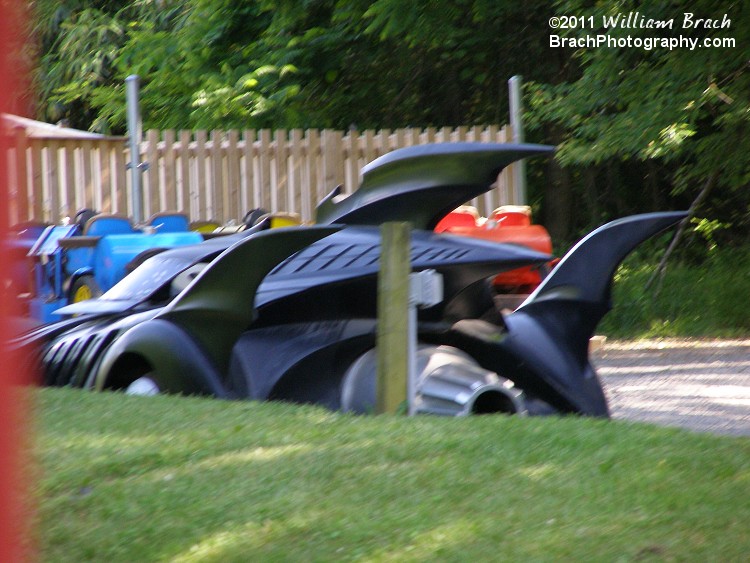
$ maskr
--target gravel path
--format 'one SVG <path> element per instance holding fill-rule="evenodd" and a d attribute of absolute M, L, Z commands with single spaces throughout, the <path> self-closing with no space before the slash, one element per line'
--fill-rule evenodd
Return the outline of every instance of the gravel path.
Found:
<path fill-rule="evenodd" d="M 658 340 L 660 341 L 626 342 L 608 341 L 600 348 L 592 353 L 592 360 L 604 385 L 609 400 L 613 418 L 646 422 L 681 427 L 697 431 L 740 436 L 750 436 L 750 340 Z"/>

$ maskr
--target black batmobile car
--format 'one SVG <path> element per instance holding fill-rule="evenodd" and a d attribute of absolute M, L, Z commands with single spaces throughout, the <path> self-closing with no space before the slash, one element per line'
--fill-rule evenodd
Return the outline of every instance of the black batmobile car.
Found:
<path fill-rule="evenodd" d="M 68 385 L 145 394 L 160 392 L 209 395 L 217 397 L 313 403 L 347 411 L 369 412 L 375 403 L 376 285 L 380 247 L 380 223 L 396 219 L 412 222 L 411 257 L 413 270 L 435 269 L 444 276 L 444 301 L 419 312 L 417 411 L 452 415 L 495 412 L 527 414 L 570 413 L 608 417 L 607 401 L 588 357 L 588 342 L 601 318 L 609 310 L 612 277 L 619 263 L 637 244 L 682 220 L 684 212 L 653 213 L 620 219 L 595 230 L 575 246 L 517 311 L 503 316 L 496 308 L 489 278 L 502 271 L 547 263 L 551 257 L 523 247 L 431 232 L 440 219 L 458 205 L 488 190 L 502 168 L 517 159 L 551 152 L 545 146 L 460 143 L 412 147 L 387 154 L 364 168 L 361 188 L 344 199 L 335 191 L 318 206 L 318 226 L 266 230 L 264 222 L 248 231 L 165 252 L 148 259 L 102 297 L 63 308 L 71 318 L 28 333 L 15 342 L 35 362 L 47 385 Z"/>

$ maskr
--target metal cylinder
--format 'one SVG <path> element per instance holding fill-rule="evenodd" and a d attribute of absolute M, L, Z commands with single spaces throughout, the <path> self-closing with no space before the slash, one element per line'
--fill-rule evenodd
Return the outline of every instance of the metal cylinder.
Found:
<path fill-rule="evenodd" d="M 517 74 L 509 79 L 509 95 L 510 123 L 512 130 L 513 142 L 519 144 L 524 142 L 524 133 L 522 115 L 522 95 L 521 91 L 522 77 Z M 513 193 L 513 204 L 518 205 L 526 205 L 526 183 L 525 160 L 520 160 L 512 164 L 514 172 Z"/>
<path fill-rule="evenodd" d="M 130 75 L 125 79 L 126 85 L 127 119 L 130 155 L 130 162 L 128 166 L 131 172 L 131 184 L 132 190 L 131 195 L 132 213 L 135 223 L 142 223 L 142 197 L 140 151 L 140 144 L 142 137 L 142 128 L 139 104 L 139 91 L 140 79 L 138 75 Z"/>
<path fill-rule="evenodd" d="M 524 415 L 528 414 L 524 393 L 515 387 L 511 381 L 483 368 L 470 356 L 459 349 L 447 346 L 420 345 L 416 355 L 417 380 L 416 399 L 413 411 L 418 414 L 431 414 L 449 416 L 461 416 L 498 413 Z M 375 350 L 370 350 L 358 358 L 347 370 L 342 383 L 341 409 L 345 411 L 360 413 L 372 412 L 375 404 Z"/>

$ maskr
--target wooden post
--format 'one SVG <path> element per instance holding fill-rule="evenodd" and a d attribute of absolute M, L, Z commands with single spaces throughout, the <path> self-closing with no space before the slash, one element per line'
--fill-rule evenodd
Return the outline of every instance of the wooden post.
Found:
<path fill-rule="evenodd" d="M 11 208 L 15 203 L 16 214 L 13 222 L 22 222 L 27 221 L 32 218 L 37 219 L 34 210 L 30 210 L 28 190 L 27 153 L 28 140 L 24 129 L 19 127 L 15 131 L 16 162 L 15 163 L 16 182 L 15 199 L 9 194 L 9 201 Z"/>
<path fill-rule="evenodd" d="M 113 175 L 115 193 L 113 199 L 116 203 L 116 207 L 112 207 L 112 212 L 122 213 L 128 215 L 133 215 L 132 209 L 129 211 L 127 206 L 132 205 L 132 198 L 128 193 L 128 178 L 126 162 L 126 156 L 127 144 L 121 141 L 113 145 L 114 174 Z"/>
<path fill-rule="evenodd" d="M 380 269 L 378 281 L 377 375 L 377 388 L 376 409 L 378 413 L 395 413 L 400 405 L 406 401 L 408 369 L 408 315 L 410 256 L 410 228 L 408 223 L 398 222 L 388 222 L 381 225 L 381 242 Z"/>
<path fill-rule="evenodd" d="M 65 185 L 63 190 L 65 194 L 66 204 L 64 211 L 61 208 L 61 216 L 73 217 L 77 211 L 80 202 L 82 199 L 84 203 L 82 207 L 86 207 L 87 203 L 86 200 L 89 193 L 87 182 L 90 178 L 90 166 L 88 171 L 89 177 L 84 176 L 85 171 L 81 170 L 80 185 L 76 180 L 76 147 L 77 143 L 73 140 L 66 140 L 62 143 L 61 150 L 62 161 L 64 162 L 64 176 L 62 169 L 60 174 L 61 188 L 63 180 Z M 92 199 L 93 200 L 93 190 L 91 190 Z M 92 201 L 91 207 L 95 208 Z M 83 194 L 83 198 L 79 197 Z"/>
<path fill-rule="evenodd" d="M 145 161 L 147 165 L 145 176 L 147 180 L 147 190 L 144 190 L 142 199 L 145 209 L 139 214 L 134 214 L 135 218 L 141 217 L 142 221 L 146 221 L 155 213 L 162 209 L 161 204 L 159 173 L 160 168 L 158 147 L 160 135 L 160 131 L 152 129 L 147 132 L 147 147 Z"/>
<path fill-rule="evenodd" d="M 229 218 L 225 211 L 223 194 L 224 184 L 222 140 L 223 135 L 221 131 L 217 130 L 212 130 L 210 134 L 211 146 L 211 185 L 209 190 L 211 201 L 212 216 L 217 218 L 220 222 L 225 223 Z"/>
<path fill-rule="evenodd" d="M 100 179 L 101 171 L 101 167 L 97 166 L 96 155 L 96 148 L 102 144 L 93 142 L 89 140 L 81 140 L 78 150 L 81 159 L 73 158 L 74 162 L 80 162 L 81 170 L 80 176 L 83 188 L 82 193 L 73 190 L 77 197 L 79 193 L 83 196 L 82 201 L 76 201 L 74 206 L 72 202 L 69 203 L 69 215 L 72 217 L 82 208 L 88 207 L 98 211 L 102 209 L 101 202 L 101 184 Z M 75 149 L 71 147 L 71 153 L 75 154 Z"/>
<path fill-rule="evenodd" d="M 56 224 L 60 222 L 61 216 L 60 182 L 59 173 L 59 147 L 61 142 L 57 140 L 53 140 L 49 142 L 47 152 L 47 159 L 48 165 L 47 174 L 50 202 L 50 214 L 47 220 L 51 223 Z"/>
<path fill-rule="evenodd" d="M 359 136 L 358 132 L 354 130 L 350 130 L 347 135 L 343 138 L 343 148 L 345 152 L 344 166 L 345 170 L 345 178 L 344 183 L 346 187 L 346 192 L 350 193 L 357 189 L 358 185 L 359 161 Z"/>
<path fill-rule="evenodd" d="M 180 130 L 178 136 L 180 149 L 179 154 L 179 167 L 181 180 L 181 184 L 177 194 L 177 209 L 187 212 L 191 218 L 201 218 L 197 213 L 197 209 L 193 210 L 191 204 L 191 159 L 190 155 L 191 131 L 187 130 Z"/>
<path fill-rule="evenodd" d="M 321 138 L 322 160 L 323 173 L 324 193 L 328 193 L 338 185 L 345 184 L 343 150 L 343 134 L 341 131 L 327 130 L 323 130 Z"/>
<path fill-rule="evenodd" d="M 283 211 L 289 211 L 289 203 L 287 197 L 287 185 L 288 181 L 287 168 L 287 132 L 284 130 L 276 130 L 274 133 L 274 145 L 272 175 L 273 180 L 271 192 L 272 202 L 270 211 L 274 212 Z"/>
<path fill-rule="evenodd" d="M 262 129 L 259 133 L 258 178 L 258 184 L 260 187 L 260 199 L 256 203 L 258 208 L 264 209 L 271 212 L 272 204 L 272 199 L 271 194 L 273 187 L 271 181 L 271 131 L 267 129 Z"/>
<path fill-rule="evenodd" d="M 155 211 L 179 210 L 176 177 L 176 167 L 177 157 L 175 149 L 175 129 L 164 130 L 162 135 L 164 146 L 163 158 L 164 168 L 164 184 L 160 191 L 160 207 Z"/>
<path fill-rule="evenodd" d="M 208 204 L 209 200 L 207 196 L 209 190 L 206 175 L 207 152 L 206 148 L 207 138 L 207 132 L 203 130 L 198 130 L 195 134 L 196 147 L 197 179 L 194 198 L 198 201 L 198 218 L 203 219 L 210 220 L 218 218 Z"/>
<path fill-rule="evenodd" d="M 227 175 L 223 191 L 225 215 L 225 220 L 235 219 L 241 220 L 246 212 L 241 205 L 240 194 L 240 180 L 241 176 L 240 155 L 238 148 L 239 140 L 239 131 L 230 129 L 227 133 Z"/>
<path fill-rule="evenodd" d="M 254 170 L 254 152 L 255 130 L 244 130 L 242 135 L 243 151 L 243 164 L 242 173 L 244 177 L 244 183 L 240 198 L 240 211 L 244 214 L 251 209 L 259 207 L 254 203 L 260 199 L 260 192 L 256 182 Z"/>
<path fill-rule="evenodd" d="M 301 180 L 303 166 L 302 155 L 302 130 L 298 129 L 294 129 L 290 131 L 290 156 L 287 171 L 287 200 L 288 204 L 287 211 L 302 213 L 305 219 L 309 220 L 310 216 L 309 205 L 303 211 Z"/>
<path fill-rule="evenodd" d="M 322 167 L 319 162 L 321 157 L 320 146 L 320 139 L 319 130 L 312 129 L 305 131 L 306 149 L 306 182 L 308 194 L 305 200 L 309 206 L 310 212 L 308 219 L 315 220 L 315 206 L 327 193 L 325 183 L 321 177 L 322 171 Z"/>

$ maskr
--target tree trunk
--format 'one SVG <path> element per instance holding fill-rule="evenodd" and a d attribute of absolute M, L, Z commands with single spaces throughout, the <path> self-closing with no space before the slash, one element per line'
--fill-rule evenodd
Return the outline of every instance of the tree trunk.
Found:
<path fill-rule="evenodd" d="M 645 285 L 645 289 L 648 289 L 658 277 L 660 283 L 655 292 L 657 295 L 666 272 L 666 264 L 672 253 L 681 240 L 688 225 L 695 214 L 696 210 L 703 202 L 716 184 L 719 175 L 719 171 L 714 171 L 706 181 L 703 187 L 698 195 L 692 203 L 688 211 L 688 215 L 680 222 L 676 233 L 655 271 Z"/>
<path fill-rule="evenodd" d="M 600 199 L 596 177 L 598 171 L 596 165 L 587 165 L 583 173 L 585 190 L 589 219 L 589 223 L 594 224 L 598 224 L 602 217 L 602 212 L 600 204 Z"/>
<path fill-rule="evenodd" d="M 544 190 L 544 223 L 554 242 L 568 240 L 571 234 L 572 190 L 569 171 L 561 166 L 555 159 L 550 159 L 548 169 L 548 181 Z M 552 126 L 549 137 L 555 145 L 562 141 L 563 135 L 561 128 Z"/>

